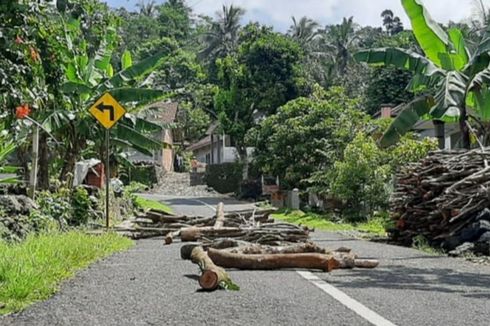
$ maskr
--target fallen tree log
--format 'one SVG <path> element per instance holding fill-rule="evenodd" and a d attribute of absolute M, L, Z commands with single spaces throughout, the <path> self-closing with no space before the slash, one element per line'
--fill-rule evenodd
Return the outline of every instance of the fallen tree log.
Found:
<path fill-rule="evenodd" d="M 317 269 L 328 272 L 340 267 L 340 264 L 334 256 L 326 254 L 312 253 L 286 254 L 267 254 L 251 255 L 231 253 L 226 251 L 209 248 L 208 251 L 208 255 L 216 265 L 226 268 L 235 268 L 245 270 L 270 270 L 286 268 L 294 268 Z"/>
<path fill-rule="evenodd" d="M 192 262 L 198 265 L 202 273 L 199 279 L 199 283 L 202 288 L 209 291 L 215 290 L 224 284 L 231 282 L 231 279 L 226 271 L 222 267 L 216 266 L 212 260 L 200 245 L 193 248 L 190 257 Z"/>
<path fill-rule="evenodd" d="M 224 206 L 223 202 L 220 202 L 217 207 L 216 214 L 216 220 L 214 226 L 215 229 L 219 229 L 223 227 L 224 226 L 225 218 L 224 210 Z"/>

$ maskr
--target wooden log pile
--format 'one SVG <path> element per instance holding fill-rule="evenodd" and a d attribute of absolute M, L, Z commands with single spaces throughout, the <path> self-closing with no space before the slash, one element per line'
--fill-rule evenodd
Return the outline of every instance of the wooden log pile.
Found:
<path fill-rule="evenodd" d="M 490 206 L 490 168 L 488 164 L 490 160 L 490 150 L 480 149 L 468 151 L 438 151 L 430 153 L 427 157 L 419 162 L 410 164 L 402 168 L 396 176 L 395 190 L 390 202 L 391 216 L 396 222 L 396 227 L 391 233 L 393 240 L 404 245 L 411 245 L 414 238 L 421 235 L 427 239 L 430 244 L 441 246 L 446 249 L 451 250 L 463 242 L 474 241 L 478 239 L 467 239 L 463 236 L 468 228 L 473 228 L 482 218 L 481 212 Z M 481 232 L 475 232 L 475 237 L 481 236 Z"/>
<path fill-rule="evenodd" d="M 152 210 L 139 214 L 135 219 L 126 221 L 115 227 L 114 230 L 120 234 L 134 239 L 153 238 L 151 237 L 165 236 L 165 244 L 171 244 L 175 238 L 181 237 L 183 241 L 194 241 L 202 239 L 214 239 L 226 237 L 234 237 L 261 243 L 271 243 L 275 241 L 301 241 L 307 238 L 309 230 L 290 224 L 274 224 L 270 216 L 273 210 L 250 210 L 225 214 L 222 207 L 215 216 L 211 217 L 187 216 L 175 216 L 156 210 Z"/>
<path fill-rule="evenodd" d="M 224 204 L 220 203 L 216 210 L 216 215 L 212 217 L 199 217 L 173 216 L 157 211 L 149 211 L 133 220 L 118 226 L 117 231 L 135 239 L 159 236 L 163 236 L 165 246 L 173 243 L 175 239 L 179 239 L 183 242 L 192 242 L 181 247 L 181 258 L 190 260 L 198 265 L 201 271 L 199 282 L 202 289 L 211 291 L 219 288 L 238 289 L 224 268 L 231 268 L 253 270 L 267 270 L 287 268 L 296 268 L 315 269 L 328 272 L 340 268 L 373 268 L 378 265 L 378 261 L 361 259 L 347 248 L 342 248 L 333 251 L 322 248 L 309 241 L 309 233 L 315 230 L 283 222 L 276 222 L 269 217 L 273 210 L 251 210 L 224 214 Z"/>

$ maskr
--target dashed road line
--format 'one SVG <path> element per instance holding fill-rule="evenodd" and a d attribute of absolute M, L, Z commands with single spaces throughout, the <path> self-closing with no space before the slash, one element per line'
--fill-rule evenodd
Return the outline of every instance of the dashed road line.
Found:
<path fill-rule="evenodd" d="M 397 326 L 394 324 L 375 312 L 349 296 L 335 287 L 322 280 L 311 272 L 303 271 L 297 271 L 297 273 L 310 282 L 339 302 L 375 326 Z"/>

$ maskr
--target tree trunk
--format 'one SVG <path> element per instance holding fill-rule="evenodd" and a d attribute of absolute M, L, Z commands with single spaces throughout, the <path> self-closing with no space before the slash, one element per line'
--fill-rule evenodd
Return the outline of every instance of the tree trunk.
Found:
<path fill-rule="evenodd" d="M 35 198 L 35 194 L 37 183 L 38 166 L 39 142 L 39 128 L 38 126 L 34 126 L 33 135 L 32 148 L 31 167 L 29 185 L 29 196 L 33 199 Z"/>
<path fill-rule="evenodd" d="M 47 142 L 48 136 L 46 132 L 42 132 L 40 136 L 39 151 L 39 161 L 38 184 L 38 188 L 41 190 L 47 190 L 49 187 L 49 150 Z"/>
<path fill-rule="evenodd" d="M 433 122 L 435 130 L 435 137 L 437 138 L 438 142 L 438 148 L 440 149 L 444 149 L 445 147 L 445 124 L 443 121 L 439 120 L 433 120 Z"/>
<path fill-rule="evenodd" d="M 463 106 L 461 109 L 461 114 L 459 122 L 460 131 L 462 139 L 462 147 L 465 149 L 470 149 L 471 146 L 470 141 L 470 132 L 468 127 L 466 124 L 467 118 L 467 114 L 466 107 Z"/>
<path fill-rule="evenodd" d="M 198 246 L 193 249 L 190 257 L 192 262 L 196 264 L 200 267 L 202 273 L 199 279 L 199 283 L 202 288 L 209 291 L 215 290 L 224 282 L 229 282 L 230 278 L 228 274 L 224 269 L 216 265 L 208 255 L 203 249 L 202 247 Z"/>
<path fill-rule="evenodd" d="M 217 207 L 216 214 L 216 221 L 214 225 L 215 230 L 216 229 L 219 229 L 223 227 L 225 220 L 224 210 L 224 206 L 223 202 L 220 202 Z"/>
<path fill-rule="evenodd" d="M 236 254 L 210 248 L 208 251 L 208 255 L 216 265 L 226 268 L 236 268 L 246 270 L 271 270 L 285 268 L 294 268 L 317 269 L 329 272 L 332 270 L 340 267 L 340 265 L 336 258 L 331 255 L 315 253 L 283 254 L 254 254 L 250 255 L 240 254 Z"/>
<path fill-rule="evenodd" d="M 241 165 L 242 163 L 242 177 L 243 181 L 249 180 L 248 179 L 248 170 L 249 166 L 247 148 L 244 146 L 237 146 L 236 149 L 238 153 L 240 160 Z"/>
<path fill-rule="evenodd" d="M 73 175 L 76 163 L 77 155 L 73 149 L 67 149 L 66 153 L 65 154 L 63 166 L 60 175 L 60 180 L 65 181 L 69 181 L 69 175 Z M 70 179 L 73 180 L 73 177 Z"/>

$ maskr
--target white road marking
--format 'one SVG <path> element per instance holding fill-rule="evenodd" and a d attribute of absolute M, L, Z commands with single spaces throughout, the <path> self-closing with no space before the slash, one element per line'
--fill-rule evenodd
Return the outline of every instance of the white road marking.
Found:
<path fill-rule="evenodd" d="M 338 289 L 317 277 L 313 273 L 305 271 L 297 271 L 297 273 L 310 282 L 354 312 L 372 324 L 376 326 L 397 326 L 372 310 L 368 308 Z"/>
<path fill-rule="evenodd" d="M 203 201 L 196 199 L 190 199 L 196 202 L 200 203 L 204 205 L 208 208 L 214 211 L 215 213 L 216 209 L 216 208 L 210 205 Z"/>

